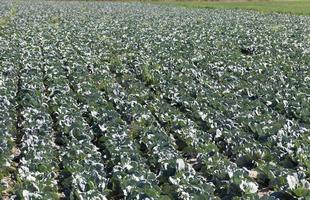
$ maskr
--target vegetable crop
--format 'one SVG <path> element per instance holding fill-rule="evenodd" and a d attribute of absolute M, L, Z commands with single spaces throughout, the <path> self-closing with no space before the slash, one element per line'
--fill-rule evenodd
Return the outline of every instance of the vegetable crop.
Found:
<path fill-rule="evenodd" d="M 310 199 L 310 17 L 276 14 L 262 14 L 251 11 L 211 10 L 173 8 L 135 3 L 37 1 L 1 1 L 0 10 L 0 199 L 7 199 L 254 199 Z"/>

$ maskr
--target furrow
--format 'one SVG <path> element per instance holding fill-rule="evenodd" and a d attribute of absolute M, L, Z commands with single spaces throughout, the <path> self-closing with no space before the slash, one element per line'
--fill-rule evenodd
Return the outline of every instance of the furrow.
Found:
<path fill-rule="evenodd" d="M 21 102 L 23 97 L 22 90 L 22 84 L 21 71 L 20 73 L 21 69 L 20 66 L 17 73 L 17 90 L 15 98 L 16 102 L 17 103 L 15 113 L 16 111 L 16 118 L 15 127 L 16 131 L 15 140 L 15 145 L 17 149 L 15 150 L 20 151 L 19 149 L 22 147 L 22 139 L 24 134 L 23 129 L 23 120 L 24 118 L 22 114 L 23 107 Z M 19 162 L 21 157 L 21 154 L 18 153 L 14 158 L 13 161 L 17 163 L 17 166 Z"/>
<path fill-rule="evenodd" d="M 20 66 L 19 65 L 17 72 L 17 89 L 15 99 L 16 104 L 15 109 L 16 116 L 15 123 L 15 135 L 14 137 L 15 147 L 13 150 L 13 154 L 14 156 L 12 160 L 13 162 L 12 166 L 13 165 L 15 169 L 14 171 L 11 171 L 11 179 L 13 183 L 12 188 L 14 188 L 18 179 L 18 169 L 20 166 L 20 161 L 23 155 L 22 154 L 22 142 L 24 134 L 25 134 L 23 130 L 23 122 L 24 118 L 22 114 L 23 107 L 22 104 L 22 100 L 23 96 L 22 91 L 22 85 L 21 70 L 22 70 Z M 10 196 L 12 195 L 11 193 Z"/>

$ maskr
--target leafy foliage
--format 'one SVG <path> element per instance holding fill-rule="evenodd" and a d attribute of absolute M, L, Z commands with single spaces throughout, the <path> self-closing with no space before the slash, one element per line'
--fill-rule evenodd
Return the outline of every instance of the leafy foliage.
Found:
<path fill-rule="evenodd" d="M 204 199 L 242 199 L 309 198 L 310 114 L 310 73 L 309 69 L 310 37 L 309 17 L 291 16 L 240 11 L 202 10 L 191 10 L 147 5 L 135 3 L 69 2 L 49 2 L 20 2 L 11 9 L 13 3 L 6 2 L 0 5 L 0 13 L 10 18 L 1 29 L 0 46 L 0 159 L 1 197 L 32 199 Z"/>

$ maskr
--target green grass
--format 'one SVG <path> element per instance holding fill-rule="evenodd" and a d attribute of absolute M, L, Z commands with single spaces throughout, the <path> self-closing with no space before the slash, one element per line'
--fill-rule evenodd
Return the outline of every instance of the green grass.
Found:
<path fill-rule="evenodd" d="M 187 0 L 183 1 L 171 0 L 155 0 L 149 2 L 156 4 L 161 4 L 174 6 L 178 6 L 190 8 L 209 8 L 232 9 L 246 9 L 259 11 L 264 12 L 274 12 L 294 14 L 301 15 L 310 15 L 310 0 L 268 0 L 260 1 L 262 0 L 242 1 L 209 1 L 191 0 L 193 1 Z"/>

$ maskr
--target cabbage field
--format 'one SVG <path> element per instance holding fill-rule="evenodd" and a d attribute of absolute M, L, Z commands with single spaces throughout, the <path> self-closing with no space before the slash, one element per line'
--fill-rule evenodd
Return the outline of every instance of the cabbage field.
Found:
<path fill-rule="evenodd" d="M 249 11 L 186 9 L 135 3 L 36 1 L 0 1 L 0 199 L 26 199 L 88 199 L 92 200 L 117 199 L 165 200 L 210 199 L 271 199 L 310 199 L 310 17 L 275 14 L 265 14 Z"/>

